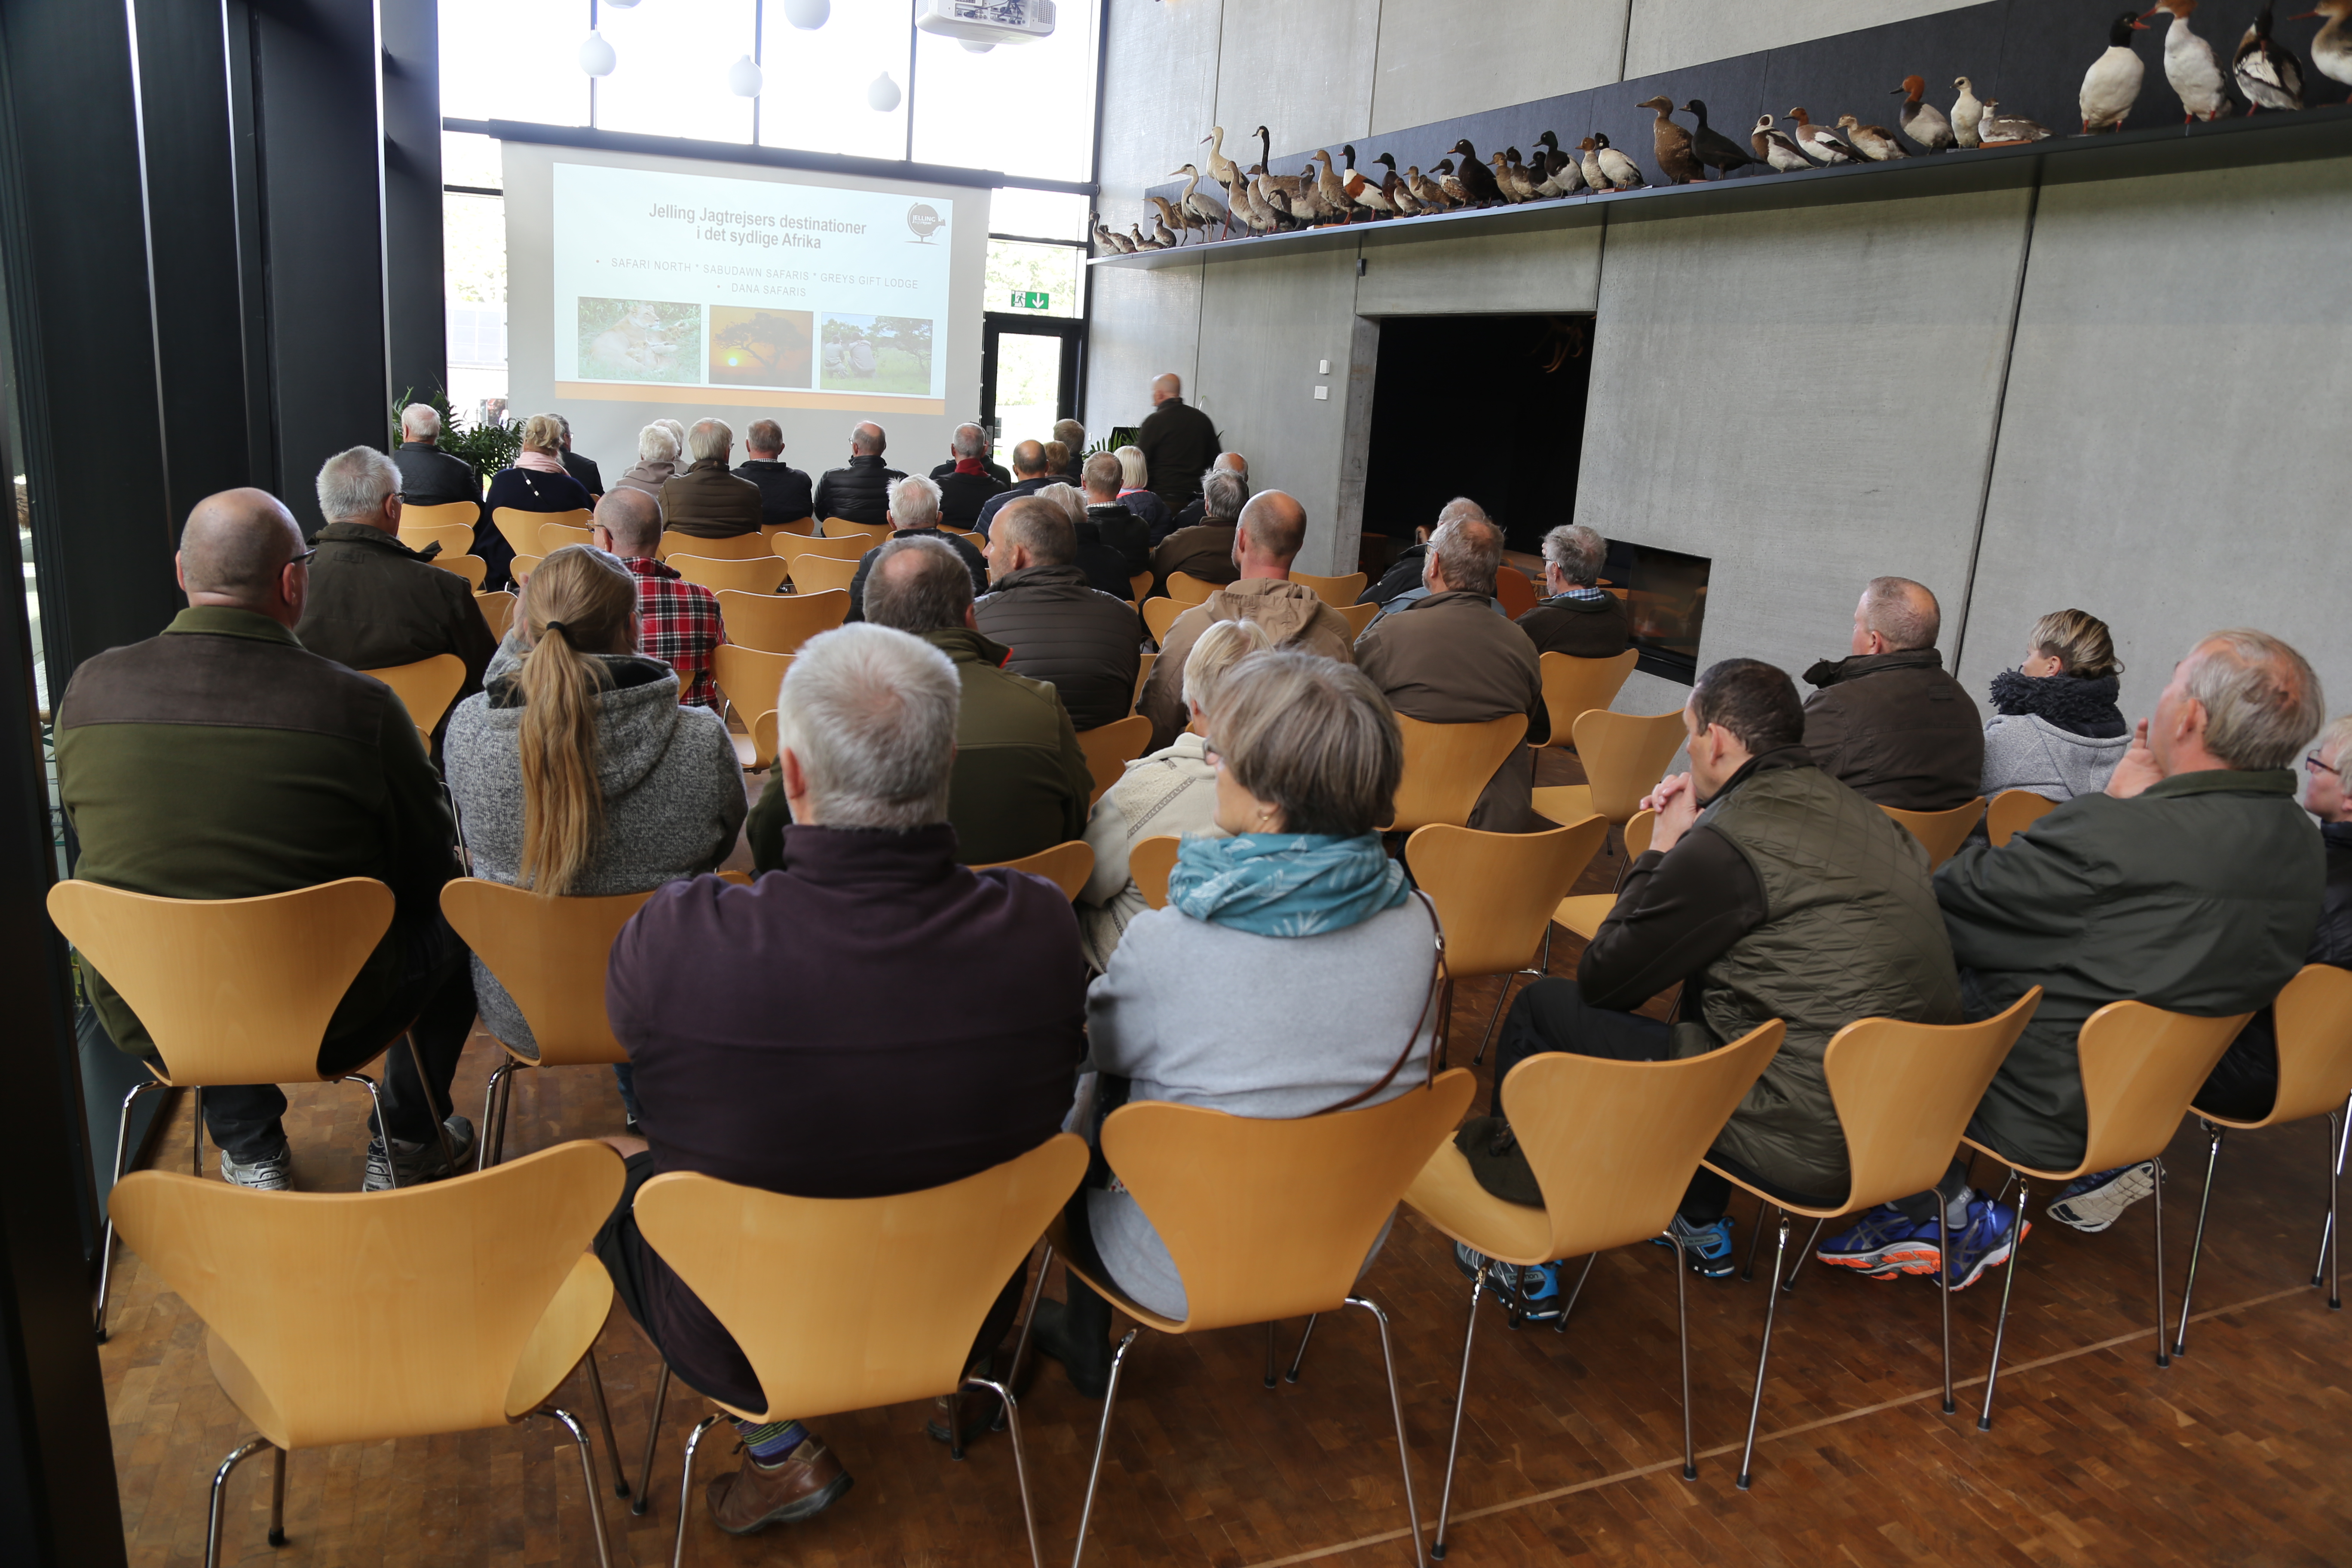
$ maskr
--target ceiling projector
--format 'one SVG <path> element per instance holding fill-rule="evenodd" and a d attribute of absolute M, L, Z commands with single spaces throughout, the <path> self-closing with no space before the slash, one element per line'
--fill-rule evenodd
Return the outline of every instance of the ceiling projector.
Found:
<path fill-rule="evenodd" d="M 983 51 L 996 44 L 1020 44 L 1050 37 L 1055 25 L 1055 0 L 922 0 L 916 19 L 917 28 L 961 41 L 968 50 Z"/>

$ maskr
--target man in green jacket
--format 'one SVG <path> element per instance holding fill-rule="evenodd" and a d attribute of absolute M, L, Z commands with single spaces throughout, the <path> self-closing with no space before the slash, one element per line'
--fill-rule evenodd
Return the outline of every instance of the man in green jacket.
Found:
<path fill-rule="evenodd" d="M 1013 674 L 1002 668 L 1011 650 L 973 630 L 971 580 L 960 555 L 939 539 L 916 535 L 888 541 L 874 555 L 864 603 L 866 620 L 920 637 L 955 662 L 962 689 L 948 818 L 957 834 L 959 861 L 978 866 L 1021 858 L 1084 836 L 1092 794 L 1091 773 L 1066 710 L 1052 684 Z M 774 869 L 782 863 L 782 831 L 791 815 L 773 774 L 747 824 L 757 871 Z"/>
<path fill-rule="evenodd" d="M 431 1087 L 429 1099 L 407 1048 L 394 1046 L 383 1107 L 394 1142 L 388 1154 L 379 1130 L 368 1151 L 366 1188 L 388 1187 L 396 1154 L 400 1186 L 449 1173 L 435 1121 L 449 1111 L 448 1088 L 475 1015 L 468 954 L 438 913 L 439 889 L 459 871 L 447 800 L 401 700 L 385 685 L 305 649 L 293 633 L 307 601 L 310 556 L 292 516 L 266 491 L 239 489 L 199 502 L 183 531 L 176 567 L 191 605 L 158 637 L 97 655 L 78 668 L 58 708 L 56 748 L 62 803 L 80 846 L 78 878 L 137 892 L 176 899 L 234 899 L 283 892 L 353 876 L 382 879 L 396 898 L 393 924 L 348 988 L 319 1048 L 321 1077 L 356 1070 L 411 1030 Z M 283 1093 L 276 1085 L 206 1088 L 202 1107 L 227 1181 L 268 1191 L 289 1187 Z M 155 1043 L 106 978 L 84 963 L 98 1014 L 117 1046 L 133 1056 L 155 1057 Z M 446 1116 L 459 1161 L 472 1138 L 465 1118 Z"/>

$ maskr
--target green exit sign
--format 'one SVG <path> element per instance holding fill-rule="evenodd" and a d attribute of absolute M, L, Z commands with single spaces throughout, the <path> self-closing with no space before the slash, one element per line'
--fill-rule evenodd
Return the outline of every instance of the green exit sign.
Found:
<path fill-rule="evenodd" d="M 1012 291 L 1009 297 L 1010 308 L 1020 310 L 1043 310 L 1050 308 L 1050 295 L 1045 292 Z"/>

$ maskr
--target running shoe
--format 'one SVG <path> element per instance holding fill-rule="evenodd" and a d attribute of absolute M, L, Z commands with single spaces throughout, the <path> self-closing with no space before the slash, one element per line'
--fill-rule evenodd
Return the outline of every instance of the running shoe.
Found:
<path fill-rule="evenodd" d="M 2081 1231 L 2095 1234 L 2107 1229 L 2126 1208 L 2153 1194 L 2155 1184 L 2155 1161 L 2149 1160 L 2078 1177 L 2045 1205 L 2045 1215 Z"/>
<path fill-rule="evenodd" d="M 1941 1262 L 1935 1216 L 1914 1222 L 1891 1203 L 1865 1212 L 1853 1226 L 1822 1244 L 1815 1254 L 1822 1264 L 1853 1268 L 1870 1278 L 1890 1279 L 1901 1274 L 1933 1275 Z"/>
<path fill-rule="evenodd" d="M 220 1173 L 224 1180 L 231 1184 L 256 1190 L 279 1192 L 291 1191 L 290 1173 L 290 1149 L 281 1142 L 273 1152 L 265 1153 L 249 1163 L 238 1163 L 224 1149 L 220 1155 Z"/>
<path fill-rule="evenodd" d="M 1691 1226 L 1678 1213 L 1671 1222 L 1674 1234 L 1682 1240 L 1682 1250 L 1693 1271 L 1707 1279 L 1726 1279 L 1737 1270 L 1732 1258 L 1732 1222 L 1727 1215 L 1705 1226 Z M 1663 1236 L 1653 1237 L 1653 1245 L 1668 1247 L 1675 1245 Z"/>
<path fill-rule="evenodd" d="M 1979 1198 L 1969 1205 L 1969 1225 L 1951 1237 L 1950 1289 L 1962 1290 L 1976 1283 L 1989 1268 L 2008 1262 L 2017 1242 L 2031 1232 L 2031 1223 L 2022 1219 L 2014 1207 Z"/>
<path fill-rule="evenodd" d="M 1475 1278 L 1484 1268 L 1489 1288 L 1507 1303 L 1516 1301 L 1523 1320 L 1547 1321 L 1559 1315 L 1559 1297 L 1557 1262 L 1517 1267 L 1489 1258 L 1457 1241 L 1454 1248 L 1456 1267 L 1467 1278 Z"/>
<path fill-rule="evenodd" d="M 438 1138 L 417 1143 L 396 1139 L 389 1141 L 397 1164 L 398 1188 L 406 1188 L 447 1177 L 465 1168 L 474 1148 L 474 1132 L 468 1119 L 454 1114 L 444 1120 L 457 1163 L 454 1168 Z M 384 1138 L 373 1138 L 368 1145 L 362 1192 L 393 1190 L 393 1165 L 387 1156 Z"/>

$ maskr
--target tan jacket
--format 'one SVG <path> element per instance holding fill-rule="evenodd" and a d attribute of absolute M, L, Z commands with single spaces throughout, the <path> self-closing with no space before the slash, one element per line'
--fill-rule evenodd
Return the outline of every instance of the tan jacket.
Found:
<path fill-rule="evenodd" d="M 1517 712 L 1528 715 L 1528 742 L 1539 745 L 1550 735 L 1537 651 L 1524 629 L 1495 613 L 1486 595 L 1452 591 L 1432 595 L 1405 610 L 1381 616 L 1354 645 L 1355 660 L 1401 715 L 1433 723 L 1481 722 Z M 1486 832 L 1528 832 L 1551 826 L 1534 816 L 1531 806 L 1533 745 L 1521 745 L 1503 763 L 1482 794 L 1467 825 Z"/>
<path fill-rule="evenodd" d="M 1351 661 L 1349 622 L 1307 587 L 1284 579 L 1245 578 L 1215 591 L 1201 605 L 1187 610 L 1171 625 L 1148 678 L 1137 710 L 1153 721 L 1152 752 L 1165 749 L 1187 726 L 1190 716 L 1182 697 L 1182 669 L 1195 642 L 1210 624 L 1225 619 L 1255 620 L 1269 633 L 1277 647 L 1299 648 L 1346 662 Z"/>

